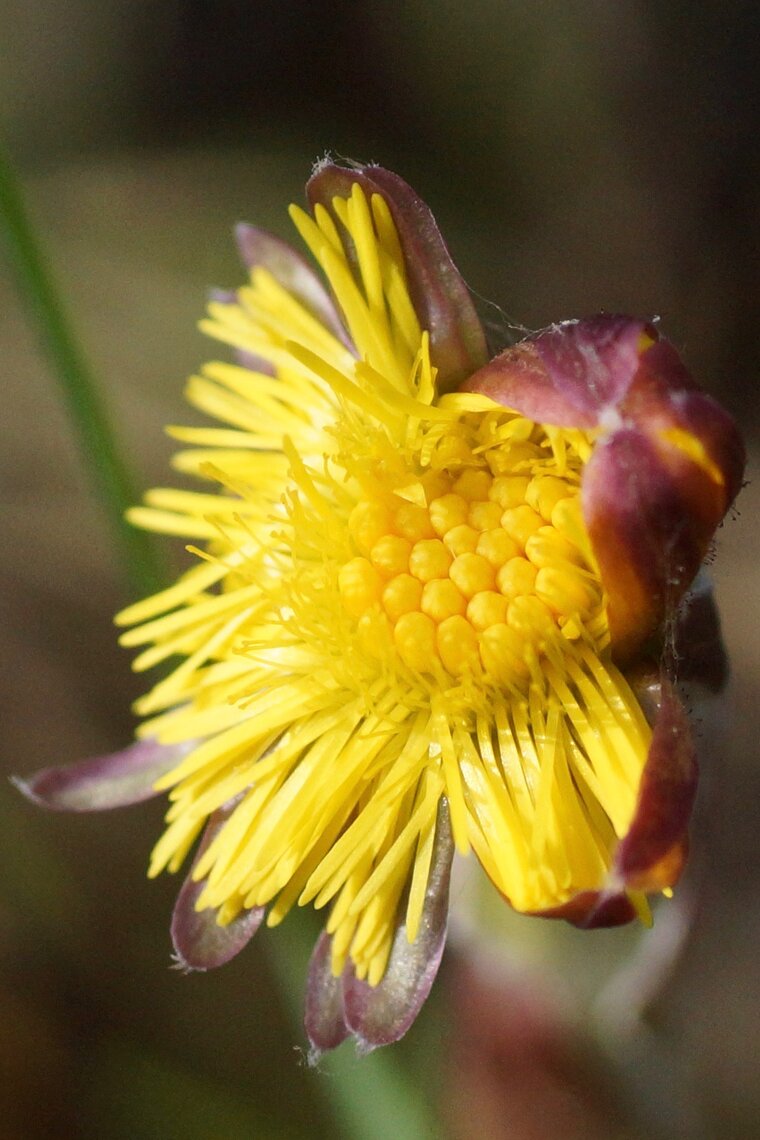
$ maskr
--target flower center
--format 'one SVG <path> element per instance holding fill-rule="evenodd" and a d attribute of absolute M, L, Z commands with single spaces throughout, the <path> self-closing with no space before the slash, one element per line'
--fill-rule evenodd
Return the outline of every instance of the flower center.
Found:
<path fill-rule="evenodd" d="M 575 641 L 599 614 L 602 601 L 598 579 L 591 568 L 577 486 L 558 476 L 509 474 L 495 476 L 485 468 L 467 468 L 458 475 L 438 474 L 435 495 L 423 507 L 394 495 L 360 501 L 350 514 L 349 529 L 358 554 L 341 567 L 338 581 L 343 606 L 356 621 L 367 651 L 377 653 L 381 640 L 389 637 L 404 665 L 421 674 L 435 673 L 441 666 L 453 679 L 468 674 L 498 685 L 524 688 L 533 664 L 559 636 Z"/>

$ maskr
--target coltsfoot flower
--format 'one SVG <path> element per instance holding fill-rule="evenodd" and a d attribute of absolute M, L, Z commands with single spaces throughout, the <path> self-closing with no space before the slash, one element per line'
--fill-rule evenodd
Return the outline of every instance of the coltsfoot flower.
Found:
<path fill-rule="evenodd" d="M 353 1034 L 362 1050 L 396 1040 L 408 1029 L 429 991 L 444 947 L 451 856 L 472 852 L 505 899 L 517 910 L 596 927 L 648 916 L 647 894 L 669 893 L 683 866 L 697 772 L 688 724 L 667 670 L 678 612 L 741 481 L 744 454 L 732 421 L 692 380 L 675 352 L 651 322 L 613 315 L 556 324 L 490 359 L 482 327 L 427 207 L 400 178 L 376 166 L 343 168 L 325 161 L 308 182 L 309 213 L 292 206 L 291 219 L 325 279 L 282 241 L 246 225 L 237 231 L 250 282 L 211 301 L 203 330 L 236 351 L 236 363 L 211 363 L 189 382 L 188 399 L 222 426 L 170 429 L 185 445 L 174 464 L 207 483 L 206 491 L 154 490 L 133 514 L 135 524 L 192 540 L 193 565 L 173 586 L 119 614 L 123 645 L 139 648 L 136 670 L 181 660 L 136 706 L 143 721 L 136 744 L 122 753 L 36 774 L 21 786 L 32 799 L 51 808 L 91 811 L 169 793 L 167 825 L 153 852 L 149 874 L 178 870 L 198 845 L 171 922 L 176 955 L 187 969 L 216 967 L 239 952 L 263 920 L 274 926 L 296 904 L 328 909 L 327 923 L 311 960 L 305 1024 L 316 1053 Z"/>

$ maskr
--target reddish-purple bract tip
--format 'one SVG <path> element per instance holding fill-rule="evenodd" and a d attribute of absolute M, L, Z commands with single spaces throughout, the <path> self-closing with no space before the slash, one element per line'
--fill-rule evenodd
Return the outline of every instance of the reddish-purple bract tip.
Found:
<path fill-rule="evenodd" d="M 316 272 L 308 262 L 285 241 L 257 227 L 244 223 L 239 223 L 234 230 L 242 261 L 250 271 L 259 268 L 266 269 L 290 293 L 298 299 L 317 320 L 347 346 L 351 347 L 330 295 Z"/>
<path fill-rule="evenodd" d="M 184 971 L 203 971 L 216 968 L 227 963 L 244 948 L 258 929 L 265 915 L 265 907 L 246 908 L 231 922 L 223 926 L 217 922 L 217 912 L 215 908 L 196 909 L 196 904 L 206 884 L 204 880 L 193 880 L 193 870 L 202 854 L 219 833 L 229 817 L 237 801 L 232 801 L 210 817 L 190 871 L 177 897 L 171 920 L 171 936 L 178 968 Z"/>
<path fill-rule="evenodd" d="M 121 751 L 79 761 L 66 766 L 45 768 L 24 779 L 13 777 L 12 782 L 32 803 L 50 810 L 82 812 L 101 811 L 142 802 L 156 795 L 154 788 L 156 782 L 179 763 L 194 746 L 193 742 L 164 746 L 151 738 L 136 742 Z"/>
<path fill-rule="evenodd" d="M 438 370 L 437 385 L 439 391 L 451 391 L 487 360 L 485 337 L 468 289 L 453 262 L 430 209 L 407 183 L 395 174 L 376 165 L 342 167 L 328 162 L 319 165 L 307 185 L 307 196 L 312 208 L 319 203 L 335 217 L 332 202 L 336 196 L 350 197 L 352 186 L 358 184 L 370 201 L 375 193 L 385 200 L 394 221 L 403 253 L 409 293 L 421 327 L 430 334 L 431 361 Z M 355 260 L 354 252 L 340 222 L 336 219 L 350 259 Z"/>
<path fill-rule="evenodd" d="M 309 1064 L 316 1064 L 322 1054 L 337 1047 L 351 1034 L 345 1020 L 343 997 L 343 978 L 333 974 L 331 966 L 332 937 L 323 931 L 317 942 L 309 964 L 305 1002 L 304 1025 L 310 1044 Z"/>
<path fill-rule="evenodd" d="M 733 419 L 698 388 L 673 347 L 660 339 L 652 322 L 623 316 L 600 316 L 554 325 L 502 353 L 468 379 L 462 390 L 481 393 L 539 423 L 592 430 L 595 448 L 583 475 L 582 498 L 584 517 L 605 590 L 612 643 L 618 661 L 631 661 L 668 616 L 673 614 L 706 555 L 715 530 L 740 488 L 744 465 L 744 449 Z"/>

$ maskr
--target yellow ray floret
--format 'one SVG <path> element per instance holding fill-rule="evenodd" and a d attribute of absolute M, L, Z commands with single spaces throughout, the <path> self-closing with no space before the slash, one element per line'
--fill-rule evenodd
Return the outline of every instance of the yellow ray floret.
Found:
<path fill-rule="evenodd" d="M 335 973 L 350 959 L 358 976 L 379 982 L 400 920 L 412 941 L 419 930 L 440 798 L 446 795 L 458 851 L 472 848 L 499 890 L 521 911 L 557 907 L 581 890 L 599 889 L 632 818 L 651 733 L 626 683 L 609 660 L 606 602 L 580 510 L 580 480 L 594 441 L 582 431 L 543 427 L 478 395 L 437 396 L 428 333 L 420 328 L 407 288 L 401 247 L 386 202 L 355 187 L 350 196 L 310 216 L 293 207 L 291 217 L 331 285 L 353 352 L 264 269 L 255 269 L 235 304 L 212 304 L 204 331 L 261 361 L 261 371 L 212 363 L 188 387 L 190 401 L 226 426 L 172 431 L 200 450 L 183 452 L 177 465 L 216 483 L 221 493 L 154 490 L 134 517 L 143 525 L 204 541 L 199 561 L 175 586 L 121 614 L 124 645 L 141 647 L 140 669 L 179 655 L 181 662 L 137 706 L 148 719 L 140 731 L 165 741 L 196 740 L 197 745 L 159 785 L 171 794 L 166 830 L 155 849 L 150 873 L 178 869 L 212 812 L 235 799 L 235 809 L 194 868 L 204 887 L 198 906 L 216 908 L 222 925 L 248 907 L 268 906 L 270 925 L 279 922 L 294 903 L 329 906 Z"/>

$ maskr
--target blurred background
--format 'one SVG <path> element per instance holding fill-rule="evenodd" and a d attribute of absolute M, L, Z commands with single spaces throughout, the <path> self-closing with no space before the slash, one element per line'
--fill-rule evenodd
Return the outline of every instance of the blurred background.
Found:
<path fill-rule="evenodd" d="M 42 240 L 141 487 L 165 483 L 171 446 L 161 426 L 191 419 L 180 398 L 184 378 L 212 351 L 195 330 L 209 286 L 234 286 L 242 279 L 231 240 L 232 223 L 246 219 L 290 237 L 286 203 L 299 200 L 312 162 L 326 152 L 381 163 L 402 174 L 429 203 L 472 290 L 494 334 L 603 310 L 658 316 L 695 375 L 741 419 L 753 453 L 759 419 L 760 13 L 756 4 L 710 0 L 467 1 L 235 0 L 0 0 L 0 100 L 2 127 Z M 557 933 L 549 925 L 514 919 L 473 956 L 465 921 L 433 1001 L 394 1056 L 404 1078 L 436 1116 L 428 1136 L 455 1140 L 640 1136 L 751 1138 L 760 1134 L 760 1011 L 757 831 L 760 797 L 758 667 L 760 663 L 757 490 L 751 483 L 720 534 L 714 571 L 734 673 L 727 701 L 700 719 L 704 774 L 692 871 L 670 918 L 661 907 L 648 959 L 611 983 L 608 964 L 637 954 L 637 932 Z M 309 916 L 297 916 L 305 945 L 268 933 L 219 974 L 186 978 L 169 971 L 168 921 L 177 883 L 144 880 L 146 856 L 161 823 L 160 803 L 93 818 L 46 816 L 0 788 L 0 1087 L 4 1136 L 219 1140 L 352 1136 L 334 1110 L 336 1082 L 367 1083 L 379 1058 L 308 1071 L 296 1019 L 276 984 L 283 960 L 308 954 Z M 3 772 L 22 772 L 123 746 L 132 734 L 129 703 L 142 690 L 112 632 L 111 615 L 129 598 L 125 579 L 46 361 L 8 277 L 0 278 L 0 341 L 2 345 L 0 635 Z M 629 1015 L 683 933 L 679 923 L 691 907 L 691 930 L 643 1031 Z M 382 1136 L 402 1137 L 368 1083 L 365 1109 Z"/>

